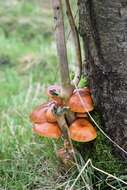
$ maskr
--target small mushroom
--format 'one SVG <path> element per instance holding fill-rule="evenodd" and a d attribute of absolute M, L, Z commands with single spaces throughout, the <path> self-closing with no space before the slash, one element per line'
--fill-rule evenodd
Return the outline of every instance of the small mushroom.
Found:
<path fill-rule="evenodd" d="M 48 104 L 46 103 L 43 104 L 35 108 L 34 110 L 30 115 L 30 119 L 32 123 L 43 123 L 47 121 L 46 114 L 48 108 Z"/>
<path fill-rule="evenodd" d="M 52 123 L 44 122 L 46 123 L 38 124 L 34 124 L 33 131 L 39 135 L 45 137 L 53 138 L 57 138 L 57 139 L 61 137 L 62 134 L 60 129 L 57 123 Z"/>
<path fill-rule="evenodd" d="M 77 90 L 75 89 L 72 96 L 71 95 L 70 99 L 68 103 L 68 107 L 69 106 L 71 111 L 76 112 L 83 113 L 88 112 L 93 110 L 94 108 L 92 97 L 91 98 L 90 92 L 88 88 L 83 88 L 85 89 L 79 89 Z"/>
<path fill-rule="evenodd" d="M 57 102 L 59 106 L 60 105 L 62 104 L 62 98 L 60 97 L 61 87 L 58 85 L 52 85 L 48 87 L 47 92 L 48 97 L 53 100 Z"/>
<path fill-rule="evenodd" d="M 68 141 L 66 139 L 64 142 L 64 147 L 60 149 L 56 152 L 57 154 L 57 156 L 64 165 L 65 166 L 68 168 L 72 167 L 74 164 L 74 151 L 72 147 Z"/>
<path fill-rule="evenodd" d="M 78 119 L 72 123 L 69 129 L 71 139 L 75 141 L 82 142 L 88 142 L 94 140 L 96 138 L 97 134 L 95 129 L 89 121 L 85 119 Z"/>

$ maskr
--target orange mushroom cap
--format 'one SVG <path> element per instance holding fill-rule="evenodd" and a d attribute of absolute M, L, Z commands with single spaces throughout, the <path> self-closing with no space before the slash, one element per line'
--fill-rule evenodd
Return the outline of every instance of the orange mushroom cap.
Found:
<path fill-rule="evenodd" d="M 32 123 L 42 123 L 47 121 L 46 114 L 46 112 L 48 108 L 48 104 L 46 103 L 45 103 L 41 105 L 37 107 L 36 107 L 30 115 L 30 119 Z"/>
<path fill-rule="evenodd" d="M 47 90 L 47 94 L 49 97 L 50 98 L 55 101 L 60 105 L 62 104 L 62 100 L 60 96 L 59 96 L 61 91 L 61 87 L 58 85 L 52 85 L 48 87 Z"/>
<path fill-rule="evenodd" d="M 91 98 L 90 92 L 88 88 L 83 88 L 85 89 L 79 89 L 77 90 L 75 89 L 72 96 L 71 95 L 70 99 L 68 103 L 68 107 L 69 106 L 71 111 L 75 112 L 84 113 L 88 111 L 88 112 L 93 110 L 94 108 L 92 97 Z M 80 94 L 80 98 L 79 96 Z M 82 98 L 82 102 L 81 100 Z"/>
<path fill-rule="evenodd" d="M 72 123 L 69 129 L 71 139 L 75 140 L 73 141 L 83 142 L 87 142 L 91 141 L 95 139 L 97 135 L 96 130 L 88 120 L 84 119 L 78 119 Z"/>
<path fill-rule="evenodd" d="M 52 103 L 48 108 L 46 114 L 46 118 L 48 122 L 56 122 L 57 121 L 56 117 L 53 113 L 53 109 L 56 104 L 54 103 Z"/>
<path fill-rule="evenodd" d="M 33 131 L 39 135 L 45 137 L 53 138 L 57 138 L 57 139 L 61 137 L 62 134 L 60 129 L 57 123 L 52 123 L 44 122 L 46 123 L 39 124 L 35 124 L 33 128 Z"/>
<path fill-rule="evenodd" d="M 85 88 L 80 88 L 74 89 L 73 93 L 78 92 L 80 92 L 82 90 L 86 93 L 91 94 L 91 92 L 89 88 L 87 87 L 83 87 Z"/>
<path fill-rule="evenodd" d="M 88 117 L 87 113 L 76 113 L 76 117 L 79 118 L 87 118 Z"/>
<path fill-rule="evenodd" d="M 60 94 L 61 88 L 59 85 L 52 85 L 48 87 L 47 90 L 47 94 L 50 98 L 51 97 L 56 94 L 56 95 L 59 94 Z"/>

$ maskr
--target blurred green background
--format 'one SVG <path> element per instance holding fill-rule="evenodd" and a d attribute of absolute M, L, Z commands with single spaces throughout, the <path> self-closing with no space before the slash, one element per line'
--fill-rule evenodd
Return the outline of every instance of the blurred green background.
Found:
<path fill-rule="evenodd" d="M 31 128 L 31 124 L 29 121 L 29 115 L 33 108 L 46 100 L 45 90 L 48 85 L 57 82 L 58 76 L 56 49 L 53 33 L 53 24 L 51 2 L 44 1 L 25 1 L 7 0 L 3 1 L 1 0 L 0 3 L 0 135 L 0 188 L 3 189 L 17 190 L 28 189 L 55 189 L 56 180 L 58 176 L 55 153 L 54 142 L 51 140 L 40 138 L 33 134 Z"/>

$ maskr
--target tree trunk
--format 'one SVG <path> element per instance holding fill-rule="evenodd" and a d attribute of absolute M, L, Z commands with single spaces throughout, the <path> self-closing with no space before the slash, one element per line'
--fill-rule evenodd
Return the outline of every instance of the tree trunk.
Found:
<path fill-rule="evenodd" d="M 127 0 L 79 0 L 79 15 L 80 33 L 83 39 L 84 45 L 85 55 L 86 53 L 85 69 L 84 69 L 88 77 L 89 83 L 92 90 L 94 101 L 96 106 L 102 114 L 102 118 L 104 122 L 104 128 L 108 135 L 127 152 Z M 115 148 L 123 158 L 127 159 L 127 154 Z"/>

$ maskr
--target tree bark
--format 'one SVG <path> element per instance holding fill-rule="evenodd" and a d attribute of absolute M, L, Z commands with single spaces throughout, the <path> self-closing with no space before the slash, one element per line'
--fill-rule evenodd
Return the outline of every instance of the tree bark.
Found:
<path fill-rule="evenodd" d="M 93 98 L 96 106 L 102 114 L 102 119 L 104 123 L 104 129 L 110 137 L 126 151 L 127 151 L 127 0 L 79 0 L 79 26 L 80 33 L 83 39 L 84 44 L 85 56 L 86 59 L 84 72 L 86 72 L 89 82 L 90 87 L 92 90 Z M 127 158 L 127 154 L 121 151 L 117 148 L 115 148 L 118 153 L 125 159 Z"/>

